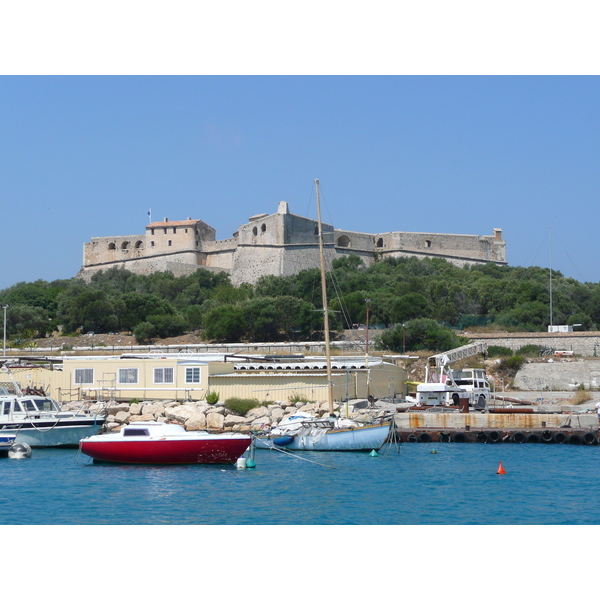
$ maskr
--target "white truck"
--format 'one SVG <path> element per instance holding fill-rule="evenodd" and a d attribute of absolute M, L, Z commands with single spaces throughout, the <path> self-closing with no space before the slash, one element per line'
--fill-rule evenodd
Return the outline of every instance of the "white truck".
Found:
<path fill-rule="evenodd" d="M 429 406 L 459 406 L 467 404 L 483 411 L 491 397 L 490 388 L 483 369 L 473 369 L 451 370 L 447 367 L 453 362 L 480 353 L 485 353 L 488 345 L 484 343 L 474 343 L 440 354 L 430 357 L 427 364 L 425 382 L 418 385 L 416 399 L 418 405 Z"/>

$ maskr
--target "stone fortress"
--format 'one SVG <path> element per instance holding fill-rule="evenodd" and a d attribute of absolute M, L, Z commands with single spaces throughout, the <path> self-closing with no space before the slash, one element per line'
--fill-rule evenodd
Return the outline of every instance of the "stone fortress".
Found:
<path fill-rule="evenodd" d="M 198 219 L 153 222 L 146 226 L 145 234 L 113 237 L 97 237 L 84 244 L 83 265 L 77 276 L 88 280 L 97 271 L 117 267 L 141 274 L 149 274 L 155 271 L 169 271 L 178 276 L 192 273 L 200 268 L 229 272 L 232 284 L 255 283 L 263 275 L 290 276 L 309 268 L 319 268 L 318 221 L 289 213 L 288 202 L 280 202 L 276 213 L 254 215 L 236 231 L 230 239 L 216 240 L 216 230 Z M 335 229 L 331 225 L 323 224 L 323 236 L 327 262 L 345 255 L 356 254 L 368 266 L 378 260 L 390 257 L 442 258 L 458 266 L 485 263 L 506 264 L 506 243 L 502 238 L 502 229 L 494 229 L 491 236 L 425 233 L 390 232 L 377 234 L 368 234 Z"/>

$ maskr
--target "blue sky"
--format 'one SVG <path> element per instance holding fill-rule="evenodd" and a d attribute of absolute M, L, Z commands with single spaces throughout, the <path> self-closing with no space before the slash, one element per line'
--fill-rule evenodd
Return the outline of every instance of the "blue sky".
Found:
<path fill-rule="evenodd" d="M 581 281 L 600 282 L 596 228 L 599 220 L 600 80 L 594 76 L 0 76 L 0 200 L 4 219 L 3 254 L 8 257 L 0 274 L 0 289 L 24 280 L 72 278 L 81 266 L 83 243 L 95 236 L 138 234 L 143 231 L 151 208 L 153 220 L 199 218 L 216 228 L 218 240 L 227 238 L 253 214 L 275 212 L 279 200 L 288 200 L 292 213 L 314 217 L 314 178 L 320 178 L 325 220 L 340 228 L 364 232 L 409 231 L 491 235 L 494 227 L 502 228 L 510 266 L 549 266 L 552 247 L 552 267 Z"/>

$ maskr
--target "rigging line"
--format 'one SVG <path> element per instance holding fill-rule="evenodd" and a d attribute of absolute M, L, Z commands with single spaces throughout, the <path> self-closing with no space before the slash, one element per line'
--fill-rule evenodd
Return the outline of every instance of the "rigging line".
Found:
<path fill-rule="evenodd" d="M 275 450 L 282 453 L 282 454 L 286 455 L 318 465 L 337 470 L 341 469 L 338 467 L 321 463 L 299 456 L 296 454 L 274 446 L 268 448 L 271 450 Z M 345 467 L 346 469 L 355 470 L 349 467 Z"/>

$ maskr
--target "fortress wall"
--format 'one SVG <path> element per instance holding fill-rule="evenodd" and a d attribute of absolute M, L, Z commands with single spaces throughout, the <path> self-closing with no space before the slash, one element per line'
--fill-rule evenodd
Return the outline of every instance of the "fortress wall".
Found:
<path fill-rule="evenodd" d="M 210 268 L 214 267 L 220 270 L 231 270 L 233 266 L 233 259 L 238 247 L 237 239 L 232 238 L 227 240 L 208 242 L 204 242 L 203 247 L 204 252 L 201 262 L 202 265 Z"/>
<path fill-rule="evenodd" d="M 347 248 L 351 250 L 373 253 L 375 244 L 375 235 L 355 232 L 335 229 L 335 242 L 337 247 L 343 248 Z"/>
<path fill-rule="evenodd" d="M 376 236 L 376 249 L 394 256 L 400 251 L 416 252 L 423 255 L 442 256 L 447 255 L 449 260 L 458 258 L 505 262 L 505 242 L 500 238 L 493 236 L 459 235 L 449 234 L 414 233 L 393 232 Z"/>
<path fill-rule="evenodd" d="M 233 257 L 231 272 L 231 282 L 235 285 L 239 285 L 242 283 L 255 283 L 263 275 L 281 275 L 281 269 L 282 255 L 284 251 L 283 247 L 265 246 L 251 246 L 239 246 Z"/>
<path fill-rule="evenodd" d="M 187 274 L 193 272 L 199 268 L 198 259 L 198 253 L 192 252 L 183 252 L 178 254 L 169 254 L 161 256 L 143 257 L 134 259 L 124 260 L 107 261 L 103 263 L 91 265 L 84 265 L 77 276 L 89 281 L 94 273 L 103 270 L 105 271 L 112 268 L 123 268 L 138 274 L 148 275 L 156 271 L 173 271 L 177 270 L 180 274 Z"/>
<path fill-rule="evenodd" d="M 131 259 L 144 256 L 145 248 L 145 236 L 135 235 L 123 236 L 101 237 L 92 238 L 90 242 L 84 243 L 84 247 L 83 262 L 84 266 L 99 263 Z"/>

